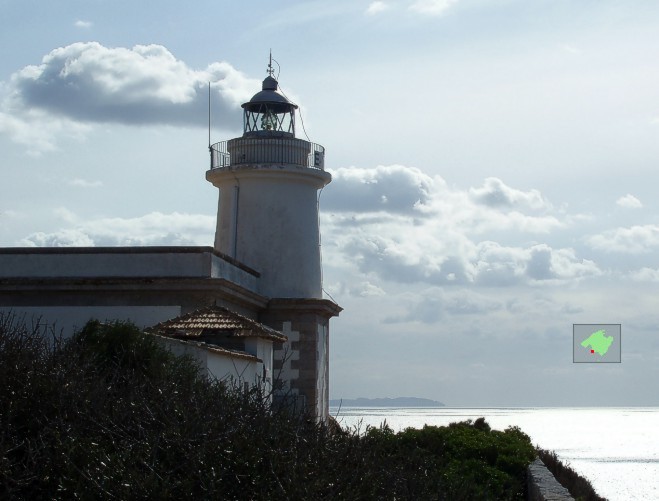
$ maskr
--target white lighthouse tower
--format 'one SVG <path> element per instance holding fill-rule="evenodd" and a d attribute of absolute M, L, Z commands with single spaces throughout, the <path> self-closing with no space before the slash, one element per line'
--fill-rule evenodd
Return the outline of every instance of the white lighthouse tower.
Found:
<path fill-rule="evenodd" d="M 286 386 L 287 395 L 321 419 L 326 419 L 328 411 L 328 387 L 329 319 L 342 311 L 334 302 L 322 298 L 322 281 L 318 211 L 318 191 L 331 181 L 331 175 L 324 170 L 324 147 L 295 137 L 296 105 L 288 100 L 278 89 L 278 83 L 273 74 L 271 59 L 261 90 L 243 105 L 243 136 L 211 145 L 211 169 L 206 172 L 206 179 L 219 189 L 218 215 L 214 246 L 217 251 L 255 270 L 260 274 L 258 292 L 268 298 L 268 307 L 259 314 L 259 320 L 286 334 L 289 342 L 275 350 L 275 363 Z"/>
<path fill-rule="evenodd" d="M 260 291 L 270 297 L 322 298 L 318 216 L 318 191 L 331 181 L 331 175 L 324 171 L 324 147 L 295 137 L 295 111 L 298 107 L 280 93 L 270 65 L 261 90 L 242 106 L 244 113 L 244 136 L 215 144 L 211 147 L 212 165 L 205 178 L 220 190 L 217 223 L 214 246 L 219 251 L 257 270 L 261 274 Z"/>

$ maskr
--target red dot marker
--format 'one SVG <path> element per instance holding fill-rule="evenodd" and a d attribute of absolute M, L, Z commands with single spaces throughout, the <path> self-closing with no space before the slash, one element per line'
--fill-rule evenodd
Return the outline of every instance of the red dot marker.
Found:
<path fill-rule="evenodd" d="M 594 354 L 594 349 L 589 350 L 591 351 L 591 354 Z"/>

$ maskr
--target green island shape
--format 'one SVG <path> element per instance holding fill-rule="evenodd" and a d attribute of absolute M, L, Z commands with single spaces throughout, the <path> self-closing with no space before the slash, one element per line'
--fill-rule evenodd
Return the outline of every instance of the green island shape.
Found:
<path fill-rule="evenodd" d="M 607 352 L 613 341 L 613 336 L 606 336 L 606 331 L 602 329 L 592 333 L 588 338 L 581 342 L 581 346 L 586 347 L 590 346 L 591 349 L 601 356 L 604 356 Z"/>

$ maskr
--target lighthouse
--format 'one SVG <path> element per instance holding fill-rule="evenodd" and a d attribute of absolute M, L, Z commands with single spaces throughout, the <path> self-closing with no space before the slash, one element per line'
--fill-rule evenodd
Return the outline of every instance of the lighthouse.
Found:
<path fill-rule="evenodd" d="M 324 170 L 324 147 L 296 137 L 296 111 L 298 107 L 280 92 L 270 63 L 267 77 L 263 80 L 262 89 L 243 105 L 243 136 L 211 145 L 211 168 L 206 173 L 206 179 L 219 189 L 218 212 L 214 246 L 216 250 L 260 272 L 260 292 L 270 297 L 322 298 L 322 280 L 318 212 L 318 192 L 331 181 L 331 175 Z"/>
<path fill-rule="evenodd" d="M 271 58 L 261 90 L 243 105 L 243 135 L 210 145 L 211 165 L 205 178 L 220 190 L 214 248 L 219 253 L 259 273 L 257 293 L 268 298 L 267 306 L 258 315 L 259 321 L 286 334 L 287 342 L 275 344 L 274 353 L 275 371 L 279 374 L 281 397 L 291 401 L 297 408 L 324 420 L 328 418 L 329 386 L 329 319 L 339 314 L 341 308 L 332 301 L 323 298 L 319 222 L 319 193 L 331 180 L 331 175 L 325 171 L 325 150 L 321 145 L 296 137 L 296 113 L 299 108 L 282 93 L 274 75 Z"/>
<path fill-rule="evenodd" d="M 273 398 L 323 422 L 329 418 L 329 321 L 343 310 L 333 301 L 323 298 L 318 214 L 318 192 L 332 180 L 325 168 L 325 148 L 296 136 L 296 106 L 281 92 L 272 70 L 272 58 L 261 90 L 243 105 L 243 136 L 210 145 L 211 165 L 205 178 L 220 190 L 214 246 L 19 248 L 0 248 L 0 313 L 37 318 L 40 325 L 55 325 L 68 337 L 90 320 L 129 320 L 142 328 L 177 339 L 166 344 L 173 350 L 193 350 L 201 367 L 220 380 L 235 379 L 244 384 L 273 388 Z M 179 336 L 198 336 L 192 346 Z"/>

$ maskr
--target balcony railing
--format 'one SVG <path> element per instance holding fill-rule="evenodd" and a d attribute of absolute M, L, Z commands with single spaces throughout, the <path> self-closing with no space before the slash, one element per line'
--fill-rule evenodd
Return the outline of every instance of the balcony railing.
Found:
<path fill-rule="evenodd" d="M 325 151 L 323 146 L 296 138 L 237 138 L 227 141 L 221 141 L 210 146 L 210 155 L 211 169 L 215 169 L 248 164 L 263 164 L 272 163 L 286 165 L 296 165 L 315 169 L 324 170 L 324 157 Z"/>

